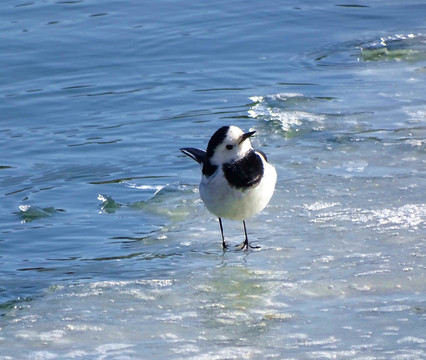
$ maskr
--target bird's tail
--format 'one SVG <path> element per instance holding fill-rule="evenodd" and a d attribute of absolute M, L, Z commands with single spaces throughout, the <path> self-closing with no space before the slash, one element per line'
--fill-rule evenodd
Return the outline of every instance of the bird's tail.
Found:
<path fill-rule="evenodd" d="M 202 150 L 195 148 L 181 148 L 180 150 L 186 155 L 190 157 L 194 160 L 203 165 L 206 159 L 206 152 Z"/>

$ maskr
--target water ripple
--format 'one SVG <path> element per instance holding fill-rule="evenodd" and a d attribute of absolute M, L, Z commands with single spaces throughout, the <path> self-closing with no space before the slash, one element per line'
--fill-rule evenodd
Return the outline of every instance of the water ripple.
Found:
<path fill-rule="evenodd" d="M 324 66 L 345 67 L 356 66 L 361 63 L 376 62 L 401 61 L 406 62 L 420 62 L 426 60 L 426 36 L 422 33 L 409 33 L 405 34 L 398 34 L 379 37 L 378 39 L 372 39 L 363 41 L 355 40 L 337 44 L 333 44 L 326 48 L 317 51 L 308 55 L 308 61 L 313 61 L 316 66 Z"/>

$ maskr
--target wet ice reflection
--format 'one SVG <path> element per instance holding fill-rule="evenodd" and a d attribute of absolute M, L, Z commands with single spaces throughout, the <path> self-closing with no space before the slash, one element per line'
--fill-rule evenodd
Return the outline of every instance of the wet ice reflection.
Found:
<path fill-rule="evenodd" d="M 391 294 L 392 288 L 381 285 L 369 296 L 361 296 L 366 288 L 355 288 L 335 275 L 330 279 L 306 279 L 301 272 L 299 279 L 285 271 L 253 270 L 241 265 L 221 264 L 212 269 L 173 278 L 130 281 L 107 281 L 52 288 L 40 299 L 36 300 L 26 309 L 13 311 L 8 314 L 9 325 L 2 329 L 1 343 L 5 360 L 23 345 L 38 358 L 67 358 L 108 357 L 131 358 L 143 354 L 149 358 L 165 356 L 192 358 L 266 358 L 299 356 L 303 351 L 307 359 L 332 358 L 357 358 L 379 356 L 385 351 L 388 359 L 396 359 L 408 355 L 415 359 L 423 358 L 426 341 L 422 329 L 426 314 L 426 303 L 420 294 L 416 297 Z M 351 261 L 377 261 L 379 254 L 354 254 Z M 314 263 L 322 267 L 333 266 L 334 257 L 327 256 L 314 259 Z M 267 252 L 271 256 L 283 259 L 280 255 Z M 388 345 L 388 338 L 392 338 L 393 347 Z M 382 282 L 377 276 L 376 283 Z"/>

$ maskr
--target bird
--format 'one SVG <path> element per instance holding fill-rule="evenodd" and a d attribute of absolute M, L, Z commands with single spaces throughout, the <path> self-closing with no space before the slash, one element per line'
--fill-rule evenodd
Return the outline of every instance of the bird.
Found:
<path fill-rule="evenodd" d="M 268 204 L 274 192 L 277 179 L 275 167 L 268 162 L 267 157 L 262 151 L 253 149 L 250 139 L 257 131 L 244 132 L 238 126 L 221 126 L 211 137 L 205 151 L 197 148 L 180 148 L 183 153 L 202 165 L 202 175 L 199 190 L 200 196 L 207 209 L 218 218 L 222 237 L 222 246 L 225 251 L 228 247 L 224 236 L 222 218 L 243 221 L 245 238 L 243 243 L 238 246 L 239 250 L 255 249 L 260 247 L 251 245 L 248 240 L 246 224 L 246 219 L 262 211 Z"/>

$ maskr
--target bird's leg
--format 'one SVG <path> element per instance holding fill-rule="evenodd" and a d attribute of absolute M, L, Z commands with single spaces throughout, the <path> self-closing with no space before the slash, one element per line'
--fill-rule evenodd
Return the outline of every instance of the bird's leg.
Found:
<path fill-rule="evenodd" d="M 223 249 L 229 248 L 228 247 L 228 246 L 225 242 L 224 234 L 223 231 L 223 227 L 221 218 L 219 216 L 218 220 L 219 218 L 219 222 L 222 238 L 222 245 Z"/>
<path fill-rule="evenodd" d="M 248 239 L 246 227 L 245 220 L 243 220 L 243 224 L 244 228 L 245 238 L 244 242 L 240 245 L 238 245 L 239 249 L 239 250 L 243 250 L 246 251 L 250 248 L 253 249 L 257 249 L 261 247 L 257 246 L 253 246 L 249 244 Z"/>

